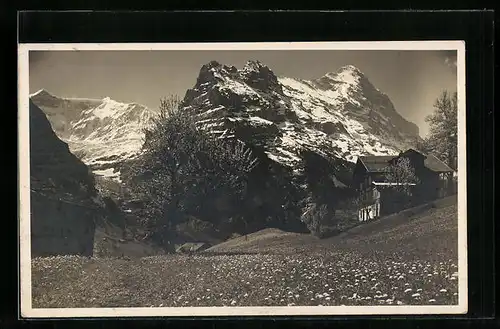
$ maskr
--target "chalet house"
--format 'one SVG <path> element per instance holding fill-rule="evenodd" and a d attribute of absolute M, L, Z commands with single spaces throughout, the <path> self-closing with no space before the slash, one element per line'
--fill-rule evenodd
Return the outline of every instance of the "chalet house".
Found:
<path fill-rule="evenodd" d="M 405 185 L 410 194 L 404 196 L 411 205 L 416 205 L 440 198 L 450 194 L 454 193 L 454 185 L 451 178 L 454 172 L 450 167 L 434 156 L 429 154 L 427 155 L 413 149 L 410 149 L 401 153 L 397 156 L 362 156 L 358 158 L 354 171 L 353 178 L 353 186 L 358 192 L 360 203 L 360 207 L 358 211 L 358 220 L 365 221 L 402 210 L 408 203 L 404 206 L 398 202 L 401 198 L 397 197 L 397 185 Z M 416 183 L 394 182 L 387 181 L 387 177 L 389 166 L 401 158 L 407 158 L 418 180 Z"/>

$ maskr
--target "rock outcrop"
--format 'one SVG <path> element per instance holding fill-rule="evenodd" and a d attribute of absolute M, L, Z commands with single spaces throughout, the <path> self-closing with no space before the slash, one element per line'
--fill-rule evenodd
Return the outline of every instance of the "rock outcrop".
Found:
<path fill-rule="evenodd" d="M 95 222 L 98 218 L 103 216 L 103 209 L 94 201 L 97 197 L 93 177 L 85 164 L 70 152 L 67 144 L 59 139 L 52 130 L 51 126 L 44 113 L 31 101 L 29 105 L 30 121 L 30 162 L 31 214 L 31 244 L 32 256 L 62 255 L 67 254 L 92 255 L 95 226 Z"/>

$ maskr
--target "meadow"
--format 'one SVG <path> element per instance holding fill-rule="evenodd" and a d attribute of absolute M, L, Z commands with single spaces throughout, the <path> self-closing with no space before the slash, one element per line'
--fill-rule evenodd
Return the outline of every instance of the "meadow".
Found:
<path fill-rule="evenodd" d="M 452 305 L 458 303 L 457 212 L 456 202 L 433 207 L 421 213 L 371 223 L 336 237 L 320 240 L 309 235 L 283 232 L 272 229 L 237 238 L 203 252 L 189 255 L 163 255 L 139 258 L 91 258 L 75 256 L 62 256 L 32 259 L 32 276 L 33 308 L 65 307 L 127 307 L 218 306 L 395 305 Z"/>

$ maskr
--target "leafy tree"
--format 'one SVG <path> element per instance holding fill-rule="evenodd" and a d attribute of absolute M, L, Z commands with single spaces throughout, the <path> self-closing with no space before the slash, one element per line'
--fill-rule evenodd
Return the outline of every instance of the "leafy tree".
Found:
<path fill-rule="evenodd" d="M 388 166 L 388 169 L 386 173 L 386 181 L 390 183 L 394 183 L 394 188 L 399 190 L 408 194 L 410 193 L 410 188 L 411 184 L 417 184 L 419 181 L 415 173 L 415 170 L 411 164 L 410 159 L 405 157 L 401 157 L 396 159 L 392 164 Z"/>
<path fill-rule="evenodd" d="M 334 214 L 329 208 L 326 204 L 320 204 L 313 202 L 309 198 L 302 215 L 300 219 L 304 222 L 311 233 L 312 234 L 318 237 L 324 237 L 326 228 L 334 225 Z"/>
<path fill-rule="evenodd" d="M 457 140 L 457 123 L 458 119 L 457 110 L 457 93 L 455 92 L 451 93 L 447 91 L 443 91 L 441 95 L 436 100 L 434 106 L 434 113 L 428 116 L 426 120 L 430 125 L 430 131 L 425 143 L 429 151 L 433 153 L 450 167 L 453 169 L 457 169 L 457 153 L 458 149 Z"/>
<path fill-rule="evenodd" d="M 428 146 L 428 141 L 425 139 L 421 139 L 423 140 L 417 140 L 417 143 L 416 141 L 415 146 L 416 150 L 425 154 L 430 152 L 431 151 L 429 145 Z"/>
<path fill-rule="evenodd" d="M 411 164 L 410 159 L 406 157 L 400 157 L 388 166 L 385 176 L 387 182 L 393 184 L 386 187 L 392 195 L 390 199 L 391 205 L 396 210 L 407 207 L 411 204 L 412 186 L 419 183 L 419 180 L 415 173 L 415 170 Z"/>
<path fill-rule="evenodd" d="M 129 183 L 136 197 L 146 201 L 145 224 L 149 226 L 164 245 L 169 246 L 175 232 L 174 228 L 187 216 L 194 216 L 213 223 L 219 220 L 221 212 L 235 211 L 237 202 L 242 199 L 246 190 L 247 175 L 255 166 L 257 161 L 243 143 L 236 140 L 228 140 L 217 138 L 202 126 L 198 125 L 194 114 L 179 108 L 179 99 L 175 97 L 161 99 L 159 115 L 153 120 L 150 128 L 145 130 L 145 139 L 141 156 L 132 169 L 131 179 Z M 225 207 L 220 205 L 226 203 Z"/>
<path fill-rule="evenodd" d="M 338 209 L 336 212 L 337 226 L 339 231 L 343 231 L 352 227 L 359 224 L 358 217 L 358 212 L 362 204 L 361 200 L 360 200 L 359 196 L 353 196 L 342 200 L 338 204 Z"/>

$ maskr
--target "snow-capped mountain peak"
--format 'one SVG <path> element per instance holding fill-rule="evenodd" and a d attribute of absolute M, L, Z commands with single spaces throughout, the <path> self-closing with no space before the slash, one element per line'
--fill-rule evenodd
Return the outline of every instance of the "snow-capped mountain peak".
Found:
<path fill-rule="evenodd" d="M 254 88 L 263 91 L 271 91 L 282 92 L 281 86 L 278 82 L 278 78 L 270 68 L 259 61 L 252 60 L 247 62 L 243 68 L 239 72 L 240 77 L 245 83 Z"/>
<path fill-rule="evenodd" d="M 142 146 L 144 134 L 143 130 L 148 126 L 155 113 L 144 106 L 136 103 L 122 103 L 107 97 L 100 99 L 64 98 L 55 96 L 43 89 L 29 96 L 31 100 L 44 111 L 58 137 L 68 143 L 71 151 L 80 158 L 97 174 L 119 179 L 119 168 L 121 162 L 136 157 Z"/>
<path fill-rule="evenodd" d="M 228 66 L 212 61 L 201 68 L 197 82 L 193 88 L 188 90 L 182 104 L 187 110 L 191 110 L 199 115 L 201 124 L 213 133 L 232 136 L 262 147 L 270 158 L 285 165 L 294 166 L 300 159 L 300 151 L 310 150 L 329 158 L 339 158 L 354 162 L 358 156 L 367 154 L 382 155 L 396 154 L 412 142 L 411 138 L 418 138 L 418 129 L 398 114 L 387 96 L 374 87 L 365 75 L 357 68 L 351 65 L 345 66 L 333 73 L 328 73 L 319 79 L 308 81 L 284 77 L 277 77 L 269 67 L 258 61 L 249 61 L 239 70 L 233 66 Z"/>
<path fill-rule="evenodd" d="M 352 65 L 345 65 L 335 72 L 326 73 L 325 77 L 337 82 L 342 83 L 354 84 L 358 84 L 363 77 L 364 79 L 364 74 L 356 67 Z"/>
<path fill-rule="evenodd" d="M 244 77 L 248 76 L 252 74 L 262 74 L 260 73 L 265 72 L 268 74 L 274 74 L 269 68 L 268 66 L 257 60 L 248 60 L 243 67 L 239 72 L 242 77 Z"/>
<path fill-rule="evenodd" d="M 355 66 L 350 64 L 340 67 L 337 71 L 337 73 L 343 73 L 343 72 L 362 76 L 363 74 L 361 70 Z"/>
<path fill-rule="evenodd" d="M 43 88 L 32 94 L 30 94 L 30 97 L 55 97 L 46 90 Z"/>

